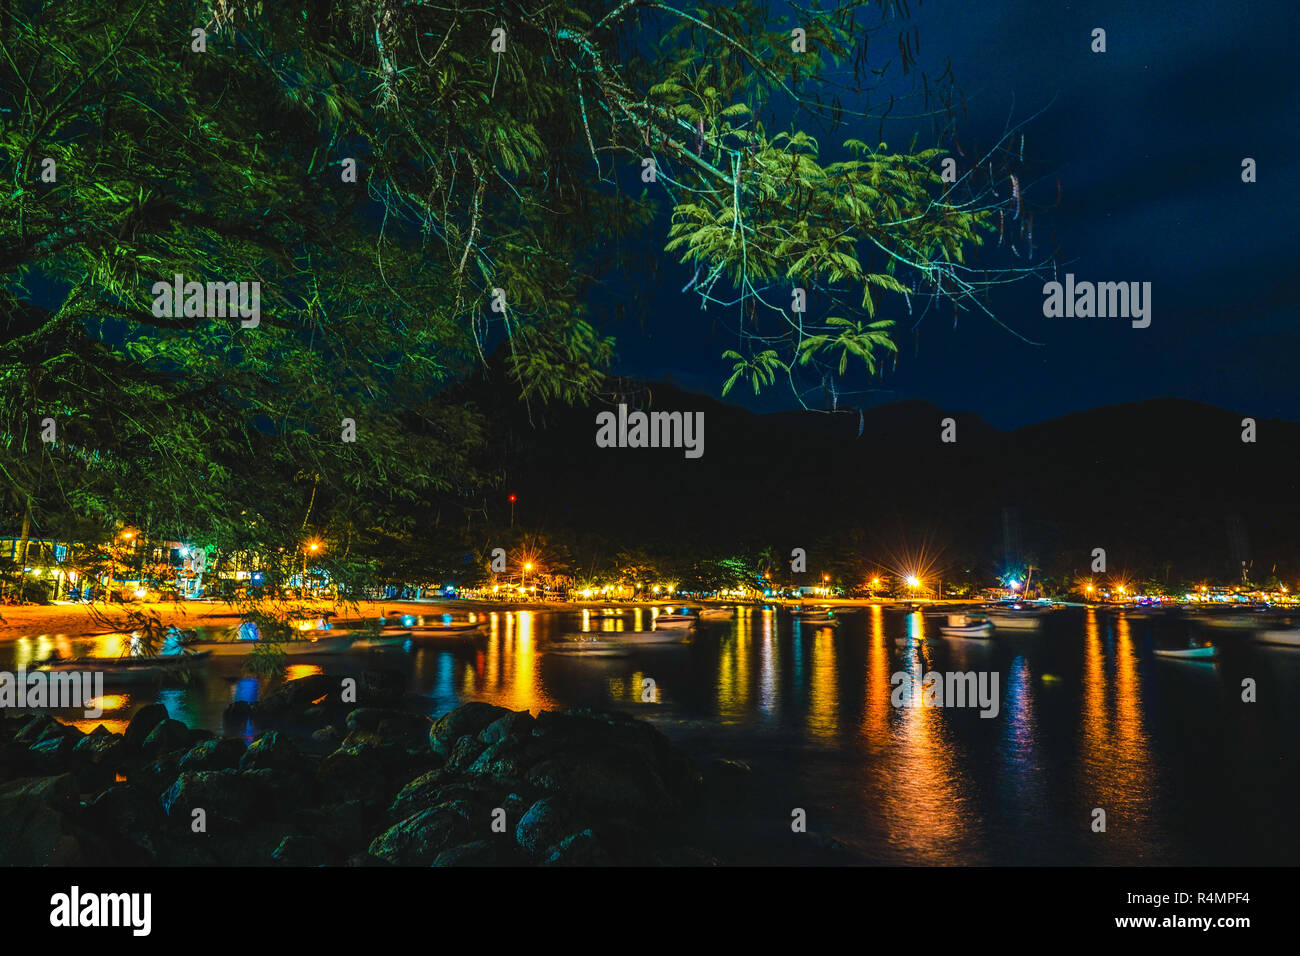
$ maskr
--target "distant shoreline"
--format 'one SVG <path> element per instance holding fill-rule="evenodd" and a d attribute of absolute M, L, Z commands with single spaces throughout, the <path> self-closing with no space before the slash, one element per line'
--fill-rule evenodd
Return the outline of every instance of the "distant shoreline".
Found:
<path fill-rule="evenodd" d="M 471 600 L 411 601 L 407 600 L 365 601 L 342 606 L 327 602 L 310 602 L 311 608 L 320 613 L 329 612 L 338 619 L 400 615 L 432 615 L 451 614 L 459 618 L 469 612 L 482 613 L 528 610 L 540 613 L 574 611 L 587 607 L 648 607 L 679 602 L 664 599 L 635 602 L 604 602 L 597 600 L 574 602 L 502 602 Z M 105 633 L 108 628 L 91 613 L 91 606 L 80 603 L 0 607 L 0 642 L 45 635 L 84 637 Z M 163 624 L 181 627 L 220 626 L 241 614 L 240 606 L 231 602 L 190 601 L 106 605 L 98 602 L 92 606 L 103 613 L 119 616 L 124 610 L 157 614 Z M 887 599 L 821 599 L 800 601 L 772 599 L 769 603 L 829 605 L 839 607 L 887 606 L 906 602 Z M 978 599 L 954 599 L 941 602 L 946 605 L 984 603 Z M 702 605 L 748 603 L 733 601 L 693 601 L 680 603 Z M 925 601 L 911 603 L 939 603 Z"/>

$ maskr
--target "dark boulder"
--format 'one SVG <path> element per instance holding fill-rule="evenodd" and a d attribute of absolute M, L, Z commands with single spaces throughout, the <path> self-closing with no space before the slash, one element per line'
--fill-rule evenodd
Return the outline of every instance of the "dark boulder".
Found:
<path fill-rule="evenodd" d="M 170 819 L 190 828 L 194 810 L 201 809 L 205 811 L 207 829 L 209 833 L 225 828 L 235 827 L 249 820 L 258 794 L 253 782 L 234 770 L 216 771 L 190 771 L 180 774 L 161 799 L 161 806 Z"/>
<path fill-rule="evenodd" d="M 466 735 L 476 736 L 496 720 L 512 713 L 507 709 L 482 702 L 469 702 L 454 709 L 434 722 L 429 733 L 430 745 L 434 752 L 447 757 L 458 741 Z"/>
<path fill-rule="evenodd" d="M 342 685 L 340 677 L 321 674 L 315 674 L 289 681 L 250 707 L 252 713 L 259 715 L 301 714 L 320 700 L 339 702 L 341 698 Z"/>
<path fill-rule="evenodd" d="M 571 814 L 561 807 L 549 796 L 535 802 L 518 822 L 515 828 L 515 840 L 522 848 L 530 853 L 537 854 L 554 846 L 566 835 L 574 831 L 574 821 Z"/>
<path fill-rule="evenodd" d="M 171 719 L 165 719 L 154 726 L 139 747 L 139 754 L 146 759 L 155 759 L 190 746 L 190 738 L 188 728 L 182 722 Z"/>
<path fill-rule="evenodd" d="M 470 822 L 460 813 L 448 806 L 438 806 L 413 815 L 387 829 L 373 840 L 368 852 L 392 864 L 414 866 L 431 866 L 442 851 L 465 842 L 472 834 Z"/>
<path fill-rule="evenodd" d="M 284 838 L 272 853 L 272 861 L 283 866 L 306 867 L 326 866 L 331 862 L 331 853 L 326 843 L 314 836 L 292 835 Z"/>
<path fill-rule="evenodd" d="M 60 776 L 16 779 L 0 785 L 0 845 L 4 864 L 10 866 L 79 866 L 87 863 L 88 847 L 75 826 L 72 815 L 79 807 L 77 784 L 71 774 L 64 774 Z"/>
<path fill-rule="evenodd" d="M 178 769 L 182 772 L 187 771 L 237 769 L 240 759 L 247 748 L 243 740 L 239 738 L 225 737 L 205 740 L 192 747 L 179 761 Z"/>
<path fill-rule="evenodd" d="M 268 731 L 263 733 L 250 744 L 240 759 L 238 767 L 242 770 L 285 770 L 297 772 L 306 772 L 307 766 L 305 759 L 289 737 L 275 731 Z"/>
<path fill-rule="evenodd" d="M 166 709 L 162 704 L 155 703 L 144 706 L 133 715 L 124 733 L 125 744 L 128 751 L 133 754 L 138 752 L 156 726 L 169 719 L 169 715 Z"/>

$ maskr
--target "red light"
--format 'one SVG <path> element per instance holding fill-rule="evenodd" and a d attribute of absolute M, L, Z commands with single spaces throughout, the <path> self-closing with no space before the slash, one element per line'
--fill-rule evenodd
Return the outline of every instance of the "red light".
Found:
<path fill-rule="evenodd" d="M 512 494 L 512 495 L 509 496 L 509 501 L 513 504 L 516 500 L 516 496 Z"/>

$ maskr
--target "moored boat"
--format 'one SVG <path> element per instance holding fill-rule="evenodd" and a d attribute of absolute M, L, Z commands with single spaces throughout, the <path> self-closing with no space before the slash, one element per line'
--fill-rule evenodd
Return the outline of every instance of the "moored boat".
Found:
<path fill-rule="evenodd" d="M 45 661 L 36 666 L 36 670 L 50 674 L 87 672 L 103 672 L 105 684 L 160 683 L 170 678 L 181 678 L 192 672 L 204 663 L 210 655 L 209 652 L 184 650 L 179 653 L 168 653 L 151 657 L 139 656 L 63 658 Z"/>
<path fill-rule="evenodd" d="M 964 624 L 947 624 L 938 626 L 941 634 L 947 636 L 971 638 L 990 638 L 993 631 L 993 625 L 987 621 L 982 622 L 971 622 Z"/>
<path fill-rule="evenodd" d="M 1199 660 L 1212 660 L 1218 656 L 1218 648 L 1212 645 L 1203 645 L 1205 646 L 1179 649 L 1155 649 L 1154 653 L 1162 657 L 1176 659 Z"/>
<path fill-rule="evenodd" d="M 689 628 L 694 627 L 698 619 L 695 615 L 685 614 L 661 613 L 654 618 L 654 623 L 656 628 L 667 628 L 671 627 L 680 628 Z"/>
<path fill-rule="evenodd" d="M 1278 646 L 1300 647 L 1300 629 L 1270 629 L 1261 631 L 1256 635 L 1255 640 L 1261 643 Z"/>
<path fill-rule="evenodd" d="M 191 641 L 185 645 L 187 649 L 199 652 L 209 652 L 215 657 L 247 656 L 255 652 L 258 647 L 273 645 L 289 656 L 328 655 L 344 653 L 350 648 L 357 636 L 353 632 L 315 631 L 309 633 L 315 636 L 283 641 L 268 641 L 259 637 L 254 639 L 244 638 L 223 641 L 209 640 Z"/>
<path fill-rule="evenodd" d="M 990 612 L 988 616 L 994 627 L 1001 629 L 1022 629 L 1026 630 L 1037 629 L 1041 626 L 1044 612 L 1034 611 L 1007 611 L 1005 612 Z"/>
<path fill-rule="evenodd" d="M 601 657 L 627 657 L 631 651 L 624 642 L 605 639 L 584 633 L 582 634 L 568 635 L 549 644 L 547 648 L 548 652 L 563 655 Z"/>
<path fill-rule="evenodd" d="M 361 650 L 378 650 L 403 647 L 411 637 L 410 630 L 391 633 L 386 629 L 378 635 L 365 635 L 359 636 L 354 640 L 349 649 L 354 651 Z"/>
<path fill-rule="evenodd" d="M 734 617 L 735 609 L 727 608 L 702 608 L 699 613 L 699 617 L 703 620 L 730 620 Z"/>

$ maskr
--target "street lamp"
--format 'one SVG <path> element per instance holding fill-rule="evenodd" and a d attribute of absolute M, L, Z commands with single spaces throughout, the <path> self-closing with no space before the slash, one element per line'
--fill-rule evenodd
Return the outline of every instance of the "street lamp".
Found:
<path fill-rule="evenodd" d="M 302 577 L 302 589 L 304 600 L 307 595 L 307 560 L 308 554 L 316 554 L 321 548 L 320 542 L 314 541 L 305 542 L 303 550 Z"/>

